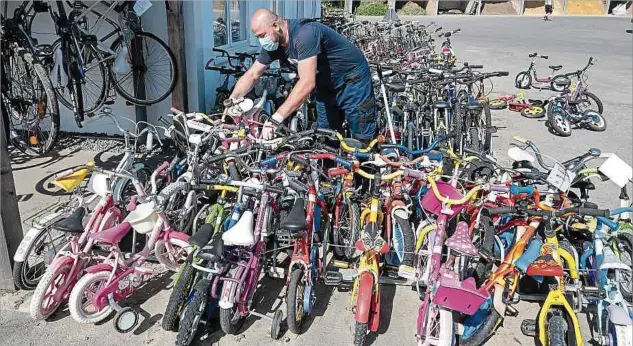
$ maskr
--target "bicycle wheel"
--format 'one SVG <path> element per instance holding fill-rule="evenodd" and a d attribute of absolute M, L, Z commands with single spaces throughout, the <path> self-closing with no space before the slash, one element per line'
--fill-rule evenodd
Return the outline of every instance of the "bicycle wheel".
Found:
<path fill-rule="evenodd" d="M 572 130 L 571 124 L 564 114 L 562 110 L 558 109 L 554 109 L 553 104 L 550 104 L 548 107 L 547 117 L 548 115 L 548 122 L 555 134 L 563 137 L 567 137 L 571 136 Z"/>
<path fill-rule="evenodd" d="M 26 53 L 21 57 L 11 56 L 2 65 L 2 73 L 5 77 L 2 98 L 3 112 L 7 121 L 5 125 L 9 128 L 8 136 L 15 147 L 22 152 L 30 156 L 41 156 L 47 154 L 53 147 L 57 139 L 60 125 L 59 110 L 57 99 L 44 67 L 38 62 L 34 61 L 30 53 Z"/>
<path fill-rule="evenodd" d="M 516 77 L 515 78 L 515 86 L 520 89 L 529 89 L 531 85 L 532 81 L 532 78 L 528 71 L 524 71 L 519 73 L 518 73 Z"/>
<path fill-rule="evenodd" d="M 51 228 L 46 228 L 39 233 L 26 251 L 26 255 L 24 257 L 24 261 L 15 261 L 13 268 L 13 277 L 14 283 L 19 290 L 31 290 L 35 289 L 46 270 L 47 266 L 45 257 L 53 256 L 67 243 L 67 239 L 64 234 Z"/>
<path fill-rule="evenodd" d="M 102 55 L 99 51 L 88 45 L 82 46 L 82 57 L 84 62 L 83 73 L 69 71 L 68 85 L 62 85 L 60 81 L 53 80 L 52 84 L 60 102 L 70 110 L 80 109 L 75 103 L 75 100 L 82 102 L 81 107 L 85 113 L 93 113 L 99 109 L 106 100 L 109 82 L 109 78 L 107 72 L 107 66 Z M 61 42 L 59 40 L 53 43 L 53 52 L 60 48 Z M 77 77 L 78 81 L 73 81 L 74 77 L 73 73 L 77 73 Z M 65 68 L 62 66 L 53 66 L 53 68 Z M 63 65 L 69 66 L 68 62 L 62 62 Z M 78 85 L 81 86 L 77 92 Z"/>
<path fill-rule="evenodd" d="M 607 124 L 605 118 L 599 113 L 594 110 L 590 109 L 583 111 L 582 116 L 586 118 L 585 126 L 591 131 L 602 132 L 606 130 Z"/>
<path fill-rule="evenodd" d="M 585 90 L 582 94 L 581 97 L 583 101 L 578 105 L 582 105 L 583 109 L 585 109 L 592 108 L 597 110 L 599 114 L 604 114 L 604 107 L 602 101 L 594 94 L 590 92 Z"/>
<path fill-rule="evenodd" d="M 339 222 L 336 226 L 335 224 L 337 236 L 337 246 L 334 248 L 337 254 L 346 258 L 346 259 L 350 260 L 356 257 L 356 249 L 354 246 L 355 242 L 359 239 L 361 233 L 360 230 L 360 213 L 357 205 L 352 203 L 349 199 L 345 198 L 340 208 L 340 215 Z"/>
<path fill-rule="evenodd" d="M 127 54 L 126 58 L 129 68 L 125 68 L 118 72 L 114 68 L 110 70 L 114 86 L 119 94 L 132 103 L 142 105 L 151 105 L 159 102 L 164 99 L 173 91 L 177 78 L 178 72 L 174 54 L 164 42 L 156 36 L 147 32 L 139 32 L 134 34 L 126 53 L 123 47 L 124 40 L 123 35 L 113 42 L 111 49 L 118 54 Z M 139 53 L 142 58 L 138 61 L 132 57 Z M 142 77 L 144 83 L 137 83 L 136 79 Z M 144 90 L 141 89 L 142 84 L 146 84 Z"/>
<path fill-rule="evenodd" d="M 306 281 L 306 277 L 302 268 L 297 268 L 292 271 L 289 282 L 287 300 L 286 304 L 287 308 L 287 326 L 290 331 L 295 334 L 301 334 L 302 330 L 302 322 L 305 314 L 304 309 L 304 302 L 305 288 L 307 283 Z"/>
<path fill-rule="evenodd" d="M 173 331 L 177 330 L 180 316 L 183 308 L 192 288 L 195 286 L 196 270 L 190 263 L 185 263 L 180 269 L 174 282 L 173 287 L 164 315 L 162 322 L 162 328 L 167 331 Z"/>
<path fill-rule="evenodd" d="M 197 288 L 192 291 L 192 296 L 184 307 L 181 315 L 182 319 L 178 328 L 177 343 L 175 344 L 182 346 L 187 346 L 192 343 L 197 332 L 202 319 L 205 314 L 209 300 L 209 296 L 208 292 L 209 284 L 203 286 L 199 289 Z"/>
<path fill-rule="evenodd" d="M 496 110 L 505 109 L 507 106 L 507 100 L 501 99 L 494 99 L 496 100 L 491 100 L 489 103 L 489 109 Z"/>

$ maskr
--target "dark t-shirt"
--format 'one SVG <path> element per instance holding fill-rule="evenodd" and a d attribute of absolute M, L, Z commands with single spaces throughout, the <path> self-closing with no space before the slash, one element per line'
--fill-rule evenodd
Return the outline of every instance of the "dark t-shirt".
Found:
<path fill-rule="evenodd" d="M 287 19 L 290 41 L 286 48 L 279 46 L 277 50 L 270 52 L 262 49 L 257 60 L 264 65 L 268 65 L 276 60 L 281 60 L 282 66 L 286 63 L 296 66 L 299 61 L 312 57 L 317 55 L 317 87 L 324 87 L 337 88 L 344 84 L 347 77 L 358 68 L 368 68 L 368 64 L 363 54 L 354 44 L 332 29 L 325 25 L 317 22 L 309 22 L 299 19 Z"/>

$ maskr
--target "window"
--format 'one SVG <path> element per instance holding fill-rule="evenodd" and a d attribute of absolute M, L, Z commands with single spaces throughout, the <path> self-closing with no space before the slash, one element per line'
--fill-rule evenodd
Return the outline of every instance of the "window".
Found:
<path fill-rule="evenodd" d="M 217 0 L 213 2 L 213 10 L 214 20 L 213 24 L 214 40 L 214 47 L 218 47 L 227 45 L 231 46 L 240 42 L 247 40 L 247 35 L 246 30 L 247 20 L 246 1 L 240 0 Z"/>

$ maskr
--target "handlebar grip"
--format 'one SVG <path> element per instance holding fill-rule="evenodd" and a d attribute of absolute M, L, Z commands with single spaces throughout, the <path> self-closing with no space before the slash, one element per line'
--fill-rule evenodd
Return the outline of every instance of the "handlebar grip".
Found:
<path fill-rule="evenodd" d="M 498 72 L 498 75 L 501 76 L 508 76 L 509 74 L 509 72 L 507 71 L 502 71 Z"/>
<path fill-rule="evenodd" d="M 371 153 L 362 153 L 357 151 L 353 154 L 359 159 L 371 159 L 373 154 Z"/>
<path fill-rule="evenodd" d="M 261 161 L 260 166 L 265 167 L 263 166 L 268 166 L 268 167 L 272 166 L 276 166 L 278 159 L 277 161 L 277 157 L 273 156 L 271 157 L 270 157 Z"/>
<path fill-rule="evenodd" d="M 479 69 L 483 68 L 483 65 L 469 65 L 468 67 L 472 69 Z"/>
<path fill-rule="evenodd" d="M 534 193 L 534 187 L 532 186 L 523 186 L 523 187 L 516 185 L 512 184 L 510 188 L 510 194 L 515 195 L 517 195 L 523 193 L 531 195 Z"/>
<path fill-rule="evenodd" d="M 161 172 L 168 168 L 170 164 L 168 161 L 165 161 L 157 168 L 156 169 L 157 172 Z"/>
<path fill-rule="evenodd" d="M 200 185 L 220 185 L 223 183 L 219 183 L 221 182 L 210 179 L 200 179 L 199 182 Z"/>
<path fill-rule="evenodd" d="M 265 186 L 264 190 L 270 192 L 279 194 L 283 194 L 284 193 L 284 189 L 276 187 L 270 186 Z"/>
<path fill-rule="evenodd" d="M 171 106 L 170 111 L 173 113 L 177 114 L 184 113 L 184 112 L 174 107 L 172 107 Z"/>
<path fill-rule="evenodd" d="M 330 176 L 332 178 L 342 175 L 346 174 L 348 173 L 348 169 L 344 168 L 332 168 L 328 170 L 328 176 Z"/>
<path fill-rule="evenodd" d="M 309 160 L 303 157 L 297 156 L 299 155 L 294 154 L 294 155 L 289 156 L 289 160 L 300 164 L 304 166 L 309 166 L 310 164 Z"/>
<path fill-rule="evenodd" d="M 434 161 L 442 161 L 444 157 L 442 153 L 440 152 L 430 152 L 425 155 L 426 156 L 427 156 L 429 160 Z"/>
<path fill-rule="evenodd" d="M 606 209 L 597 209 L 582 207 L 578 207 L 577 210 L 578 214 L 581 215 L 592 216 L 599 217 L 601 216 L 606 218 L 610 216 L 610 210 Z"/>
<path fill-rule="evenodd" d="M 405 167 L 403 168 L 404 174 L 404 175 L 415 179 L 423 179 L 427 176 L 426 175 L 424 172 L 416 170 L 411 169 Z"/>
<path fill-rule="evenodd" d="M 308 190 L 308 188 L 303 184 L 299 182 L 294 179 L 288 179 L 288 181 L 290 188 L 296 191 L 303 192 L 307 192 Z"/>
<path fill-rule="evenodd" d="M 68 176 L 76 171 L 76 169 L 69 169 L 64 171 L 63 171 L 54 175 L 53 178 L 53 179 L 57 179 Z"/>
<path fill-rule="evenodd" d="M 605 225 L 615 231 L 619 229 L 619 223 L 605 217 L 597 217 L 598 220 Z"/>
<path fill-rule="evenodd" d="M 492 208 L 488 209 L 491 215 L 496 214 L 507 214 L 516 213 L 517 209 L 513 207 L 499 207 L 497 208 Z"/>
<path fill-rule="evenodd" d="M 529 57 L 532 58 L 537 56 L 539 54 L 535 52 L 536 53 L 529 54 Z"/>
<path fill-rule="evenodd" d="M 335 160 L 337 163 L 343 166 L 348 169 L 352 169 L 353 165 L 353 163 L 352 162 L 347 160 L 340 157 L 336 157 Z"/>
<path fill-rule="evenodd" d="M 548 56 L 544 55 L 539 56 L 544 59 L 548 59 Z"/>
<path fill-rule="evenodd" d="M 328 129 L 324 129 L 321 128 L 317 129 L 317 132 L 328 135 L 332 136 L 336 136 L 338 133 L 335 131 Z"/>
<path fill-rule="evenodd" d="M 324 150 L 328 152 L 336 154 L 337 152 L 338 154 L 338 150 L 332 147 L 325 144 L 319 144 L 317 147 L 320 149 Z"/>

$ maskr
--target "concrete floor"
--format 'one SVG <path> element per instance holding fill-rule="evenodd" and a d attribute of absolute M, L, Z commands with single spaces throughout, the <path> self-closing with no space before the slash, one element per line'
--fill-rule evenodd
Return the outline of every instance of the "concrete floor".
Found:
<path fill-rule="evenodd" d="M 608 130 L 602 134 L 577 129 L 569 139 L 551 135 L 542 121 L 523 118 L 517 113 L 498 111 L 493 113 L 494 124 L 502 127 L 493 142 L 496 156 L 505 161 L 505 152 L 514 135 L 520 135 L 536 142 L 543 152 L 560 160 L 575 156 L 592 147 L 615 153 L 629 163 L 633 163 L 631 139 L 633 133 L 632 110 L 633 77 L 632 66 L 633 42 L 631 34 L 624 32 L 632 27 L 629 18 L 556 18 L 551 22 L 544 22 L 538 18 L 514 17 L 433 17 L 434 21 L 446 29 L 462 28 L 462 32 L 452 37 L 457 56 L 474 64 L 484 64 L 486 71 L 503 70 L 511 72 L 508 78 L 495 80 L 493 96 L 514 93 L 514 75 L 529 65 L 528 54 L 534 52 L 551 56 L 549 61 L 539 63 L 540 72 L 547 73 L 547 64 L 562 64 L 565 72 L 582 68 L 590 56 L 597 57 L 597 64 L 589 71 L 589 88 L 604 101 Z M 162 331 L 160 321 L 169 296 L 169 277 L 165 275 L 156 278 L 147 289 L 133 297 L 135 304 L 140 304 L 144 320 L 134 332 L 124 335 L 115 332 L 110 321 L 98 326 L 76 324 L 66 311 L 60 311 L 50 322 L 33 322 L 28 315 L 30 292 L 0 293 L 0 345 L 154 345 L 174 345 L 175 334 Z M 224 336 L 216 320 L 197 345 L 348 345 L 352 343 L 354 323 L 349 307 L 349 293 L 333 291 L 321 286 L 314 317 L 307 331 L 299 337 L 287 332 L 279 342 L 268 339 L 269 327 L 268 321 L 250 318 L 239 336 Z M 27 224 L 30 216 L 63 198 L 54 194 L 47 181 L 57 171 L 92 160 L 97 153 L 61 151 L 54 159 L 25 160 L 15 159 L 14 174 L 20 202 L 22 220 Z M 417 294 L 408 287 L 383 286 L 380 331 L 372 340 L 371 345 L 413 345 L 415 341 L 415 324 L 419 302 Z M 535 339 L 520 334 L 521 319 L 535 317 L 539 308 L 538 304 L 522 302 L 517 306 L 520 316 L 506 318 L 503 328 L 489 341 L 488 345 L 535 345 Z M 279 307 L 286 310 L 278 298 L 283 285 L 281 280 L 263 279 L 254 304 L 259 312 L 269 312 Z M 618 190 L 609 183 L 601 184 L 592 197 L 602 207 L 616 207 Z M 579 314 L 583 334 L 588 344 L 589 330 L 585 314 Z M 550 92 L 528 91 L 525 97 L 546 99 Z M 107 160 L 107 153 L 99 158 Z"/>

